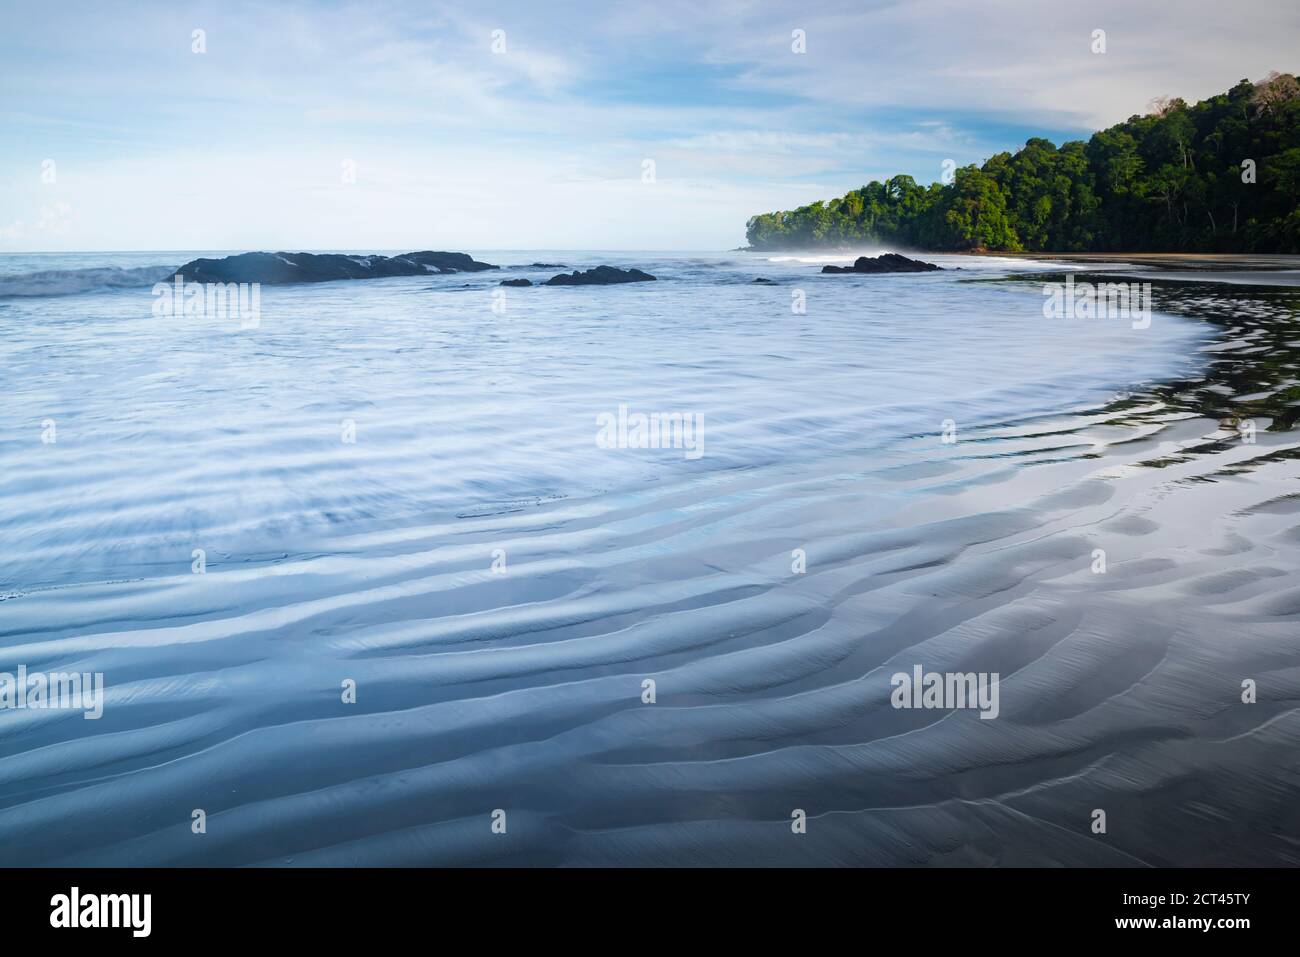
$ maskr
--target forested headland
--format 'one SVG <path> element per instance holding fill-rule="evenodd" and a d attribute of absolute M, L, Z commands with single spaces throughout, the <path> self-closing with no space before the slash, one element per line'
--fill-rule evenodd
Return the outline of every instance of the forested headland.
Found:
<path fill-rule="evenodd" d="M 1141 251 L 1300 253 L 1300 85 L 1294 75 L 1273 73 L 1258 83 L 1243 80 L 1227 92 L 1194 104 L 1163 97 L 1153 102 L 1152 111 L 1094 134 L 1088 141 L 1070 141 L 1059 146 L 1035 137 L 1017 151 L 997 153 L 980 166 L 959 167 L 949 183 L 922 186 L 907 174 L 872 182 L 841 197 L 791 210 L 753 216 L 746 224 L 750 248 L 765 250 L 852 246 L 871 241 L 933 251 L 979 250 L 1080 252 Z"/>

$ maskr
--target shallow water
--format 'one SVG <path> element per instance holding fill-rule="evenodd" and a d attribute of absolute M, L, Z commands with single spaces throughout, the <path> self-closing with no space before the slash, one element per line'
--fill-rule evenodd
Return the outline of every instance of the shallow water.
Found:
<path fill-rule="evenodd" d="M 0 345 L 6 411 L 0 447 L 0 670 L 103 672 L 108 692 L 99 721 L 66 711 L 0 710 L 0 863 L 122 864 L 711 863 L 1298 863 L 1300 516 L 1294 434 L 1300 325 L 1293 293 L 1240 287 L 1158 286 L 1155 321 L 1043 319 L 1041 285 L 1053 266 L 938 257 L 951 272 L 901 276 L 823 276 L 797 257 L 521 252 L 476 253 L 489 262 L 635 265 L 661 277 L 655 284 L 498 290 L 501 278 L 552 276 L 554 268 L 263 289 L 257 329 L 219 318 L 156 319 L 147 282 L 192 255 L 128 254 L 0 259 Z M 889 677 L 912 668 L 1000 673 L 1001 713 L 893 710 Z M 703 451 L 599 447 L 597 416 L 628 410 L 702 416 Z M 1214 421 L 1229 414 L 1255 422 L 1254 443 Z M 1240 703 L 1242 679 L 1258 681 L 1258 703 Z M 790 832 L 794 808 L 808 814 L 807 834 Z M 1106 835 L 1090 832 L 1094 808 L 1108 814 Z M 207 812 L 207 833 L 191 832 L 194 808 Z M 493 810 L 507 812 L 507 834 L 492 833 Z M 135 269 L 128 280 L 78 269 Z M 344 680 L 356 681 L 356 704 L 340 701 Z"/>

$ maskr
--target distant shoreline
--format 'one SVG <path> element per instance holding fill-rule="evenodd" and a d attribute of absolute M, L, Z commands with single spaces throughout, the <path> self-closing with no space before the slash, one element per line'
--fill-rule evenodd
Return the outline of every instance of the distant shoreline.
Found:
<path fill-rule="evenodd" d="M 1300 269 L 1300 255 L 1287 254 L 1233 253 L 1110 252 L 1003 252 L 988 250 L 949 253 L 955 255 L 966 255 L 990 258 L 1011 258 L 1089 262 L 1122 262 L 1130 264 L 1192 269 L 1209 268 Z"/>
<path fill-rule="evenodd" d="M 1031 252 L 984 250 L 946 251 L 909 249 L 905 252 L 918 257 L 945 256 L 1055 262 L 1065 265 L 1074 264 L 1091 268 L 1104 265 L 1120 267 L 1106 270 L 1113 275 L 1126 275 L 1130 271 L 1145 278 L 1174 281 L 1195 281 L 1292 287 L 1300 287 L 1300 255 L 1252 253 L 1090 252 Z M 765 255 L 788 255 L 809 258 L 852 255 L 862 247 L 837 247 L 821 249 L 762 249 L 742 248 L 733 251 Z"/>
<path fill-rule="evenodd" d="M 1009 258 L 1085 265 L 1116 264 L 1137 267 L 1133 275 L 1174 281 L 1195 281 L 1276 286 L 1300 287 L 1300 255 L 1286 254 L 1226 253 L 1041 253 L 980 251 L 958 254 L 987 258 Z M 1123 270 L 1114 272 L 1123 276 Z"/>

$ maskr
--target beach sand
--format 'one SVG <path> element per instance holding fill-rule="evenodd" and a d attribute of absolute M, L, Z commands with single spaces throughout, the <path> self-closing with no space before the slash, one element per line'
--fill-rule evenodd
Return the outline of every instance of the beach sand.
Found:
<path fill-rule="evenodd" d="M 1300 352 L 1300 294 L 1287 288 L 1152 276 L 1156 311 L 1207 323 L 1203 372 L 1082 408 L 964 429 L 951 446 L 922 431 L 853 459 L 800 458 L 781 474 L 743 467 L 603 498 L 545 501 L 360 530 L 345 522 L 326 542 L 296 536 L 293 556 L 219 564 L 205 576 L 167 569 L 30 591 L 5 600 L 10 658 L 107 671 L 114 694 L 102 723 L 25 714 L 8 735 L 0 780 L 0 862 L 108 865 L 694 864 L 1140 866 L 1144 865 L 1300 865 Z M 891 708 L 891 677 L 920 665 L 929 671 L 999 674 L 1000 713 Z M 989 280 L 1026 287 L 1008 300 L 1038 330 L 1036 287 L 1062 273 Z M 943 275 L 944 304 L 964 319 L 961 281 Z M 487 556 L 500 544 L 509 552 L 510 576 L 491 574 Z M 339 705 L 339 677 L 358 679 L 358 705 Z M 493 808 L 509 810 L 509 839 L 489 829 Z M 194 807 L 210 815 L 202 838 L 189 831 Z M 863 313 L 878 315 L 886 287 L 875 285 Z M 790 573 L 794 548 L 807 548 L 806 573 Z M 961 349 L 959 325 L 934 348 Z M 642 704 L 644 679 L 657 681 L 657 702 Z M 790 828 L 796 810 L 807 813 L 806 834 Z M 910 331 L 933 338 L 917 315 Z"/>
<path fill-rule="evenodd" d="M 1300 255 L 1269 254 L 1167 253 L 984 253 L 976 254 L 1084 266 L 1091 270 L 1103 270 L 1114 275 L 1148 278 L 1154 273 L 1163 275 L 1171 280 L 1188 279 L 1197 281 L 1278 286 L 1300 286 Z"/>

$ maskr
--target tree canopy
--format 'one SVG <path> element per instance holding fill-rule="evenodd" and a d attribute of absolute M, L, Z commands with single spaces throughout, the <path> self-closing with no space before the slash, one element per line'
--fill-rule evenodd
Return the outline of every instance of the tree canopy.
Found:
<path fill-rule="evenodd" d="M 922 186 L 905 174 L 869 184 L 831 201 L 751 217 L 746 227 L 749 244 L 754 249 L 793 249 L 844 246 L 864 241 L 885 242 L 926 250 L 1079 251 L 1199 251 L 1300 253 L 1300 84 L 1293 75 L 1273 73 L 1257 84 L 1244 79 L 1229 91 L 1192 105 L 1165 96 L 1153 101 L 1153 111 L 1061 147 L 1035 137 L 1014 153 L 997 153 L 980 166 L 957 168 L 951 183 Z"/>

